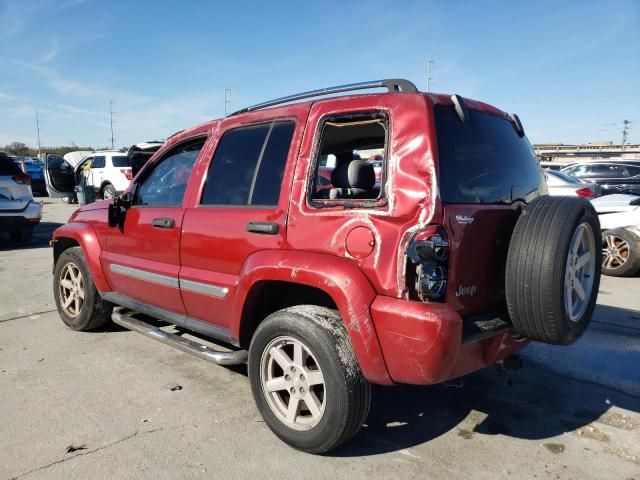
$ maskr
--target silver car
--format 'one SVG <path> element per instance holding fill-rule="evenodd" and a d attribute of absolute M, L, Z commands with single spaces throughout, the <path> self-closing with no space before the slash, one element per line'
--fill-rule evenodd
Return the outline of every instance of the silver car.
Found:
<path fill-rule="evenodd" d="M 601 186 L 593 183 L 583 182 L 565 173 L 553 170 L 545 169 L 544 173 L 548 187 L 549 195 L 560 196 L 580 196 L 589 199 L 595 198 L 601 195 Z"/>
<path fill-rule="evenodd" d="M 19 168 L 4 152 L 0 152 L 0 232 L 8 232 L 12 240 L 17 242 L 30 240 L 34 226 L 40 222 L 42 214 L 42 203 L 34 201 L 30 184 L 30 177 Z"/>

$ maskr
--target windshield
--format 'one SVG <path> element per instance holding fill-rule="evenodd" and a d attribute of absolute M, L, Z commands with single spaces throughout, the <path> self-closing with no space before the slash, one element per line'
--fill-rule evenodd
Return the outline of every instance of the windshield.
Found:
<path fill-rule="evenodd" d="M 463 124 L 452 107 L 437 106 L 434 110 L 439 156 L 439 179 L 440 195 L 443 202 L 451 204 L 476 204 L 509 203 L 519 199 L 528 200 L 545 188 L 544 177 L 534 152 L 527 138 L 519 136 L 510 120 L 475 110 L 469 110 L 469 121 Z"/>
<path fill-rule="evenodd" d="M 112 163 L 113 167 L 130 167 L 129 160 L 127 156 L 113 156 L 112 159 Z"/>

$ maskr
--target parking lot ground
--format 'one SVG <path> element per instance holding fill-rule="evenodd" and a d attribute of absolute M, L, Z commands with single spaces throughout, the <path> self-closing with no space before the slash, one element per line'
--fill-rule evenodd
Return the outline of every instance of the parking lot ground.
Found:
<path fill-rule="evenodd" d="M 67 219 L 75 207 L 45 198 L 44 218 L 32 243 L 18 246 L 0 238 L 0 478 L 54 479 L 119 478 L 285 478 L 289 477 L 369 479 L 416 478 L 508 478 L 640 479 L 640 279 L 603 278 L 594 321 L 584 338 L 569 348 L 533 344 L 524 349 L 525 369 L 514 374 L 488 368 L 445 386 L 374 388 L 374 403 L 365 427 L 351 442 L 326 456 L 312 456 L 288 448 L 270 432 L 255 409 L 245 369 L 214 366 L 141 336 L 115 327 L 96 333 L 73 332 L 65 327 L 56 314 L 51 291 L 51 252 L 46 243 L 53 228 Z"/>

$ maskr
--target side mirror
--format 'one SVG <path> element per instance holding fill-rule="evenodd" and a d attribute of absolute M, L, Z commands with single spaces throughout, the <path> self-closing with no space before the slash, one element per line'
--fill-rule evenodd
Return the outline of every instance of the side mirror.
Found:
<path fill-rule="evenodd" d="M 124 192 L 121 196 L 114 198 L 112 203 L 108 206 L 108 225 L 112 227 L 123 225 L 127 209 L 130 208 L 133 203 L 133 194 L 130 192 Z"/>

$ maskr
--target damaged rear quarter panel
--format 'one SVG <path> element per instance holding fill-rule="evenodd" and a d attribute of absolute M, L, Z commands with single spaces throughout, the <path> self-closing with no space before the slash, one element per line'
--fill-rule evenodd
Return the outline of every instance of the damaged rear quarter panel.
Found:
<path fill-rule="evenodd" d="M 361 271 L 348 260 L 338 258 L 329 255 L 305 251 L 265 250 L 250 255 L 240 273 L 232 310 L 233 324 L 231 334 L 239 339 L 242 314 L 248 294 L 252 286 L 263 281 L 280 281 L 293 282 L 317 288 L 327 293 L 334 301 L 341 315 L 355 354 L 364 376 L 371 382 L 379 384 L 391 384 L 370 313 L 370 307 L 376 295 L 370 283 Z"/>

